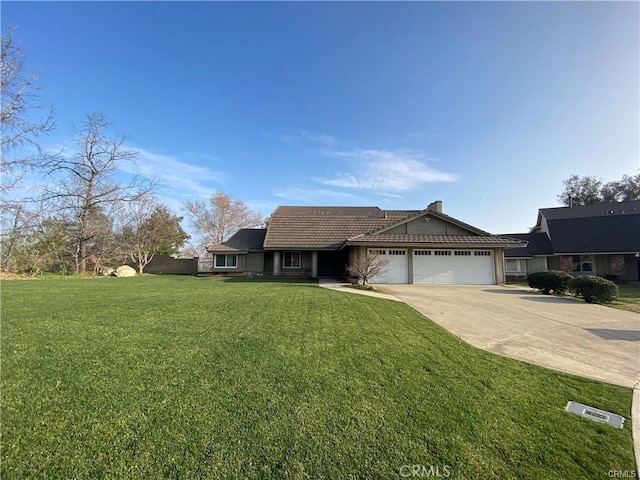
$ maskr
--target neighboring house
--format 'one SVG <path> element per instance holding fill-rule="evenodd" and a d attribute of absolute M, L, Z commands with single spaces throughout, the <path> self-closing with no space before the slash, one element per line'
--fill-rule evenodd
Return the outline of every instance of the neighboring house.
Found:
<path fill-rule="evenodd" d="M 206 248 L 214 255 L 213 272 L 259 276 L 263 275 L 278 276 L 299 275 L 313 277 L 340 277 L 346 275 L 349 264 L 358 255 L 366 255 L 368 251 L 374 251 L 389 261 L 384 274 L 373 279 L 371 283 L 480 284 L 499 284 L 504 282 L 504 249 L 525 246 L 525 241 L 493 235 L 444 214 L 441 201 L 436 201 L 424 210 L 382 210 L 377 207 L 316 207 L 280 206 L 271 214 L 267 229 L 242 229 L 225 242 Z"/>
<path fill-rule="evenodd" d="M 527 247 L 513 249 L 505 251 L 505 268 L 507 276 L 525 276 L 536 271 L 547 270 L 561 270 L 577 275 L 601 275 L 628 281 L 638 281 L 640 274 L 640 200 L 627 202 L 606 202 L 594 205 L 540 209 L 535 227 L 528 233 L 503 235 L 512 238 L 529 241 Z"/>

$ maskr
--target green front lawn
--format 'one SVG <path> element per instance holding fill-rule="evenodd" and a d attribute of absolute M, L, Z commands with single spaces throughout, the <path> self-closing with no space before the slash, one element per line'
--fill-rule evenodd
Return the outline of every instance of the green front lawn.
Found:
<path fill-rule="evenodd" d="M 640 313 L 640 284 L 619 284 L 619 297 L 611 305 L 617 308 L 628 310 L 633 312 Z"/>
<path fill-rule="evenodd" d="M 631 390 L 553 372 L 472 348 L 402 303 L 326 290 L 307 283 L 180 277 L 140 277 L 2 282 L 2 437 L 1 478 L 296 478 L 399 478 L 411 472 L 450 474 L 450 478 L 503 479 L 605 479 L 610 471 L 635 470 L 630 418 Z M 624 415 L 628 426 L 622 431 L 568 414 L 563 409 L 570 399 Z"/>

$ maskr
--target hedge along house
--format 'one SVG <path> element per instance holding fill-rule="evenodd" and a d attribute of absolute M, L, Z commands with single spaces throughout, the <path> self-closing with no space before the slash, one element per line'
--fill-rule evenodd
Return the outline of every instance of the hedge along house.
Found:
<path fill-rule="evenodd" d="M 539 209 L 536 225 L 529 233 L 513 234 L 505 234 L 504 236 L 527 241 L 528 245 L 522 248 L 507 250 L 505 254 L 506 276 L 523 277 L 536 271 L 549 270 L 563 270 L 576 276 L 585 275 L 598 275 L 625 281 L 638 281 L 640 277 L 640 200 L 627 202 L 604 202 L 595 205 Z"/>
<path fill-rule="evenodd" d="M 227 241 L 207 248 L 214 255 L 213 271 L 219 273 L 258 276 L 280 276 L 341 277 L 346 275 L 350 261 L 373 250 L 388 261 L 385 273 L 373 279 L 372 283 L 475 284 L 499 284 L 504 282 L 504 249 L 526 246 L 526 241 L 493 235 L 444 214 L 441 201 L 436 201 L 423 210 L 382 210 L 377 207 L 316 207 L 280 206 L 271 214 L 267 229 L 242 229 Z"/>

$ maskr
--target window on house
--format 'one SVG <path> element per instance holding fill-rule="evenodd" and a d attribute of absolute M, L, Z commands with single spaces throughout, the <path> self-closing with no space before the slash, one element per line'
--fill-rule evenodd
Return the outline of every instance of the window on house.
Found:
<path fill-rule="evenodd" d="M 520 260 L 514 259 L 506 259 L 505 262 L 505 268 L 507 272 L 519 272 L 520 270 Z"/>
<path fill-rule="evenodd" d="M 434 255 L 439 256 L 449 256 L 451 255 L 451 251 L 449 250 L 436 250 L 435 252 L 434 250 Z"/>
<path fill-rule="evenodd" d="M 404 250 L 390 250 L 389 253 L 389 255 L 406 255 L 406 251 Z"/>
<path fill-rule="evenodd" d="M 575 272 L 593 272 L 593 257 L 590 255 L 574 255 L 572 258 L 573 268 L 571 269 Z"/>
<path fill-rule="evenodd" d="M 215 266 L 222 268 L 237 268 L 237 255 L 233 254 L 228 254 L 226 255 L 215 255 Z"/>
<path fill-rule="evenodd" d="M 386 255 L 386 250 L 376 249 L 370 249 L 369 252 L 370 255 Z"/>
<path fill-rule="evenodd" d="M 424 256 L 431 255 L 431 251 L 425 250 L 415 250 L 414 253 L 415 256 Z"/>
<path fill-rule="evenodd" d="M 474 251 L 474 255 L 477 256 L 491 256 L 491 251 Z"/>
<path fill-rule="evenodd" d="M 297 251 L 284 251 L 283 254 L 283 268 L 300 268 L 301 264 L 301 252 Z"/>
<path fill-rule="evenodd" d="M 459 250 L 454 252 L 455 256 L 469 256 L 471 255 L 471 251 L 465 251 Z"/>

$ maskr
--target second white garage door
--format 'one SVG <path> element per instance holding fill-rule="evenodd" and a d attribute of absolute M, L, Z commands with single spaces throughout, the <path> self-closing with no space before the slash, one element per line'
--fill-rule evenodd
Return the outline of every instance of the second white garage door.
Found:
<path fill-rule="evenodd" d="M 495 284 L 493 253 L 491 250 L 413 250 L 413 279 L 415 284 L 437 284 L 476 285 Z"/>

